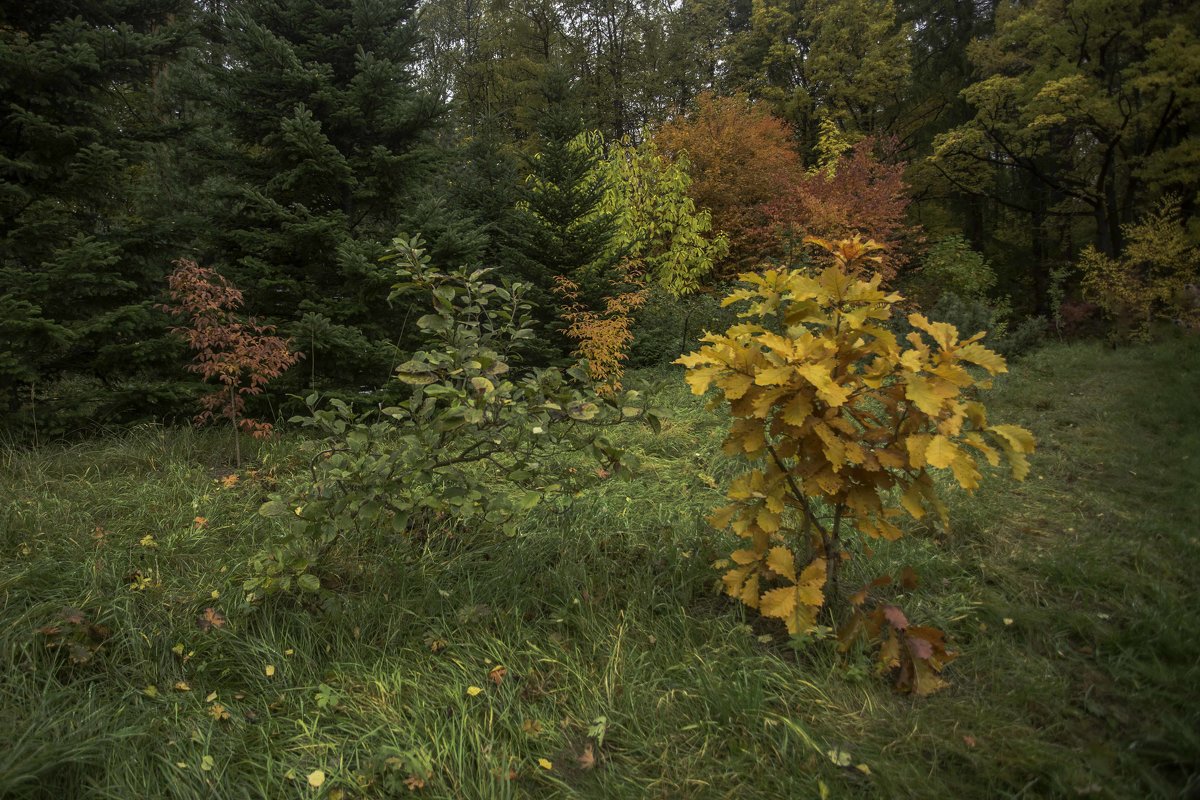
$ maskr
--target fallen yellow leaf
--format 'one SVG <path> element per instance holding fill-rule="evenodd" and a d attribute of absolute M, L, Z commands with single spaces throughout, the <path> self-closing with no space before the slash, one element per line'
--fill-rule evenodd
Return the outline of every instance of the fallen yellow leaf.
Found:
<path fill-rule="evenodd" d="M 264 672 L 267 677 L 273 677 L 276 670 L 274 665 L 267 664 L 264 668 Z"/>
<path fill-rule="evenodd" d="M 483 691 L 481 687 L 475 686 L 469 686 L 466 690 L 467 695 L 473 697 L 479 695 Z"/>
<path fill-rule="evenodd" d="M 539 758 L 537 762 L 542 769 L 549 770 L 553 770 L 553 763 L 549 760 L 545 758 Z"/>
<path fill-rule="evenodd" d="M 318 769 L 308 774 L 307 781 L 310 786 L 314 788 L 319 788 L 324 783 L 326 776 L 323 770 Z"/>
<path fill-rule="evenodd" d="M 840 767 L 847 767 L 851 765 L 852 758 L 850 753 L 840 749 L 830 749 L 827 754 L 831 762 Z"/>

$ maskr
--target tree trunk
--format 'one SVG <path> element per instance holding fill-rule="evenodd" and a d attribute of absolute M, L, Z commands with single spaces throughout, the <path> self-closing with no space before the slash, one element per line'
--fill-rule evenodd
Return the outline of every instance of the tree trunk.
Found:
<path fill-rule="evenodd" d="M 230 409 L 233 428 L 233 436 L 235 448 L 235 466 L 240 469 L 240 439 L 238 425 L 236 399 L 235 388 L 231 385 L 230 387 L 231 401 Z"/>

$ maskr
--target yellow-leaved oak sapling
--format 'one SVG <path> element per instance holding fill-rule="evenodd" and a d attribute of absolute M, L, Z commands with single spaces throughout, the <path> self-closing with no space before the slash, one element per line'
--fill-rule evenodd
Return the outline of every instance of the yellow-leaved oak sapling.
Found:
<path fill-rule="evenodd" d="M 708 522 L 719 531 L 730 529 L 746 542 L 723 562 L 725 592 L 763 615 L 780 619 L 794 636 L 817 629 L 818 613 L 837 599 L 839 566 L 850 556 L 844 544 L 851 533 L 894 541 L 905 533 L 897 523 L 903 514 L 919 520 L 932 510 L 947 524 L 947 509 L 933 482 L 934 470 L 947 470 L 961 487 L 971 492 L 981 484 L 980 458 L 994 466 L 1006 461 L 1017 480 L 1026 476 L 1035 438 L 1023 427 L 992 423 L 974 390 L 990 386 L 990 377 L 1007 371 L 1004 359 L 982 345 L 983 332 L 962 340 L 954 327 L 912 313 L 907 320 L 915 330 L 902 341 L 886 326 L 903 297 L 880 289 L 881 277 L 861 278 L 878 259 L 879 244 L 856 237 L 834 242 L 809 238 L 829 263 L 822 270 L 770 269 L 740 276 L 745 286 L 728 295 L 724 304 L 747 303 L 740 322 L 723 333 L 708 333 L 701 348 L 677 360 L 687 368 L 686 379 L 697 396 L 716 389 L 712 407 L 727 406 L 733 420 L 723 450 L 745 459 L 748 469 L 730 483 L 728 503 L 712 512 Z M 853 612 L 841 627 L 843 648 L 863 634 L 878 643 L 881 670 L 898 672 L 898 686 L 923 695 L 941 687 L 940 668 L 951 658 L 940 630 L 911 626 L 896 605 L 865 608 L 871 589 L 884 585 L 882 580 L 849 598 Z"/>

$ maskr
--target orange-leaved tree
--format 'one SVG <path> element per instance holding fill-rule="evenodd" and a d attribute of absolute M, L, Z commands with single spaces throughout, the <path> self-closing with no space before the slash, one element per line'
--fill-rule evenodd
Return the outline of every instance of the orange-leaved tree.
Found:
<path fill-rule="evenodd" d="M 589 375 L 598 383 L 597 391 L 606 395 L 614 394 L 620 390 L 624 363 L 628 356 L 628 349 L 633 339 L 634 312 L 645 303 L 647 289 L 634 277 L 616 294 L 604 298 L 604 308 L 600 311 L 590 310 L 580 302 L 580 290 L 579 285 L 562 275 L 555 278 L 554 291 L 565 301 L 560 316 L 568 323 L 563 333 L 576 342 L 575 355 L 587 361 Z"/>
<path fill-rule="evenodd" d="M 861 235 L 884 246 L 879 262 L 872 262 L 874 270 L 882 274 L 885 283 L 890 282 L 908 263 L 912 250 L 919 242 L 918 231 L 907 222 L 906 213 L 911 201 L 903 175 L 906 165 L 893 159 L 895 142 L 865 138 L 852 145 L 837 148 L 821 166 L 799 175 L 791 187 L 774 198 L 764 206 L 765 223 L 762 235 L 772 249 L 781 252 L 785 260 L 797 256 L 806 235 L 832 239 Z"/>
<path fill-rule="evenodd" d="M 894 540 L 904 533 L 897 523 L 903 512 L 919 520 L 931 508 L 947 523 L 947 508 L 937 494 L 933 470 L 946 470 L 968 492 L 981 485 L 980 457 L 993 465 L 1007 460 L 1016 479 L 1024 479 L 1035 439 L 1024 427 L 992 424 L 973 390 L 988 386 L 990 376 L 1007 371 L 1004 360 L 980 344 L 983 332 L 962 340 L 954 327 L 912 313 L 907 320 L 916 330 L 901 341 L 885 326 L 902 297 L 881 290 L 881 277 L 855 277 L 866 266 L 878 262 L 879 245 L 856 238 L 837 242 L 813 240 L 831 263 L 816 275 L 785 268 L 741 275 L 747 287 L 734 291 L 724 303 L 749 302 L 741 322 L 724 333 L 707 333 L 702 348 L 679 359 L 694 394 L 702 395 L 715 386 L 734 419 L 723 449 L 746 459 L 752 466 L 730 484 L 728 504 L 716 509 L 708 520 L 718 531 L 728 528 L 747 541 L 723 565 L 726 592 L 765 616 L 782 619 L 792 635 L 814 632 L 820 608 L 839 598 L 838 577 L 849 533 Z M 849 598 L 855 611 L 842 627 L 843 646 L 865 633 L 879 645 L 880 669 L 898 669 L 901 688 L 924 694 L 941 687 L 940 668 L 950 659 L 940 630 L 909 625 L 899 608 L 888 603 L 867 609 L 868 596 L 885 581 L 877 580 Z"/>
<path fill-rule="evenodd" d="M 745 95 L 719 97 L 706 93 L 697 98 L 695 112 L 666 123 L 653 135 L 659 150 L 671 158 L 683 153 L 689 161 L 692 182 L 688 191 L 698 206 L 711 210 L 713 227 L 729 236 L 729 253 L 717 267 L 727 275 L 756 266 L 764 255 L 761 230 L 768 221 L 766 205 L 788 191 L 803 172 L 799 156 L 793 145 L 793 134 L 787 123 L 771 114 L 764 105 L 752 103 Z"/>
<path fill-rule="evenodd" d="M 266 384 L 299 360 L 302 354 L 290 351 L 289 341 L 274 335 L 274 326 L 261 324 L 252 318 L 242 319 L 237 312 L 243 301 L 242 293 L 220 274 L 191 260 L 182 259 L 175 262 L 175 268 L 168 278 L 169 293 L 172 303 L 161 307 L 173 316 L 185 320 L 187 324 L 172 329 L 184 337 L 196 356 L 189 369 L 202 375 L 205 380 L 220 385 L 201 399 L 202 411 L 194 419 L 199 426 L 218 417 L 227 418 L 233 426 L 236 462 L 240 467 L 240 429 L 257 438 L 267 437 L 272 429 L 271 424 L 244 416 L 245 397 L 262 393 Z"/>

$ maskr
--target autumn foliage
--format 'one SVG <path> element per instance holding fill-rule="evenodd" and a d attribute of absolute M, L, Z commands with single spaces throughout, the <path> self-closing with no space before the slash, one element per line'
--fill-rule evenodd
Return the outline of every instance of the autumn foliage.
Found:
<path fill-rule="evenodd" d="M 731 483 L 727 504 L 715 510 L 709 520 L 716 530 L 730 529 L 747 542 L 724 562 L 726 592 L 765 616 L 781 619 L 793 635 L 814 631 L 820 609 L 838 599 L 838 567 L 849 555 L 845 541 L 851 533 L 892 540 L 904 535 L 897 522 L 903 513 L 920 520 L 932 508 L 946 525 L 947 509 L 936 488 L 933 471 L 945 469 L 962 488 L 974 491 L 982 481 L 979 458 L 994 466 L 1006 461 L 1017 479 L 1024 479 L 1035 440 L 1023 427 L 990 423 L 984 405 L 971 394 L 1007 368 L 1003 359 L 980 344 L 983 332 L 962 340 L 954 327 L 912 313 L 907 319 L 915 330 L 901 342 L 886 326 L 902 296 L 881 290 L 882 276 L 857 277 L 880 262 L 879 244 L 857 238 L 835 242 L 812 240 L 830 264 L 818 274 L 782 269 L 741 275 L 746 286 L 727 296 L 725 304 L 749 303 L 740 316 L 746 320 L 723 333 L 706 334 L 702 348 L 679 359 L 695 395 L 718 389 L 714 405 L 727 404 L 733 419 L 723 450 L 745 459 L 751 467 Z M 843 628 L 845 646 L 864 633 L 878 645 L 881 671 L 898 671 L 901 687 L 925 694 L 941 686 L 938 673 L 949 657 L 940 632 L 911 625 L 895 605 L 867 608 L 869 590 L 850 598 L 855 612 Z"/>
<path fill-rule="evenodd" d="M 668 122 L 655 134 L 655 141 L 665 154 L 689 159 L 692 179 L 690 193 L 700 207 L 712 210 L 713 226 L 729 237 L 729 256 L 722 264 L 726 275 L 755 267 L 766 260 L 791 261 L 800 253 L 806 235 L 835 239 L 861 234 L 887 247 L 875 267 L 888 282 L 906 265 L 918 236 L 904 219 L 911 200 L 903 176 L 905 165 L 895 159 L 895 143 L 870 137 L 854 141 L 831 123 L 823 126 L 818 165 L 804 170 L 788 124 L 742 96 L 717 98 L 706 94 L 698 99 L 694 114 Z"/>
<path fill-rule="evenodd" d="M 1200 329 L 1200 248 L 1191 242 L 1182 221 L 1178 199 L 1168 197 L 1142 220 L 1123 229 L 1126 241 L 1125 249 L 1117 259 L 1106 256 L 1090 246 L 1084 250 L 1080 261 L 1085 296 L 1098 305 L 1114 326 L 1114 337 L 1146 340 L 1149 336 L 1151 323 L 1157 319 L 1176 321 L 1187 328 Z"/>
<path fill-rule="evenodd" d="M 801 161 L 793 145 L 792 131 L 784 121 L 774 116 L 763 106 L 752 103 L 746 96 L 717 97 L 706 92 L 696 100 L 696 109 L 691 115 L 674 119 L 662 126 L 653 137 L 659 149 L 670 157 L 686 155 L 691 165 L 691 194 L 698 206 L 711 210 L 713 227 L 729 236 L 729 253 L 721 268 L 727 274 L 754 267 L 763 257 L 761 230 L 769 221 L 768 206 L 777 198 L 787 193 L 803 173 Z"/>
<path fill-rule="evenodd" d="M 781 251 L 785 261 L 797 255 L 806 235 L 834 239 L 861 235 L 884 246 L 877 262 L 872 262 L 873 270 L 882 274 L 885 283 L 890 282 L 909 263 L 911 246 L 916 243 L 916 231 L 906 223 L 906 214 L 910 201 L 903 178 L 904 164 L 890 160 L 891 142 L 867 138 L 858 142 L 820 168 L 806 171 L 798 176 L 793 185 L 766 204 L 762 210 L 767 220 L 759 234 L 772 251 Z"/>
<path fill-rule="evenodd" d="M 240 429 L 259 439 L 270 434 L 270 423 L 248 418 L 244 415 L 245 397 L 262 393 L 266 384 L 296 362 L 302 355 L 289 350 L 289 341 L 274 335 L 274 326 L 261 324 L 252 318 L 242 319 L 237 312 L 243 301 L 242 293 L 220 274 L 191 260 L 184 259 L 175 262 L 176 268 L 167 279 L 172 303 L 162 307 L 170 314 L 187 322 L 173 330 L 182 335 L 195 354 L 195 361 L 188 369 L 202 375 L 205 381 L 217 385 L 212 392 L 201 398 L 202 411 L 194 418 L 199 426 L 220 417 L 230 420 L 236 432 Z"/>
<path fill-rule="evenodd" d="M 628 349 L 633 339 L 634 312 L 646 302 L 647 289 L 639 283 L 604 299 L 604 308 L 600 311 L 590 310 L 580 302 L 579 285 L 561 275 L 555 281 L 555 292 L 565 301 L 561 316 L 567 324 L 564 333 L 576 343 L 575 355 L 587 361 L 589 374 L 597 382 L 602 393 L 614 393 L 620 389 L 624 363 L 628 355 Z"/>

